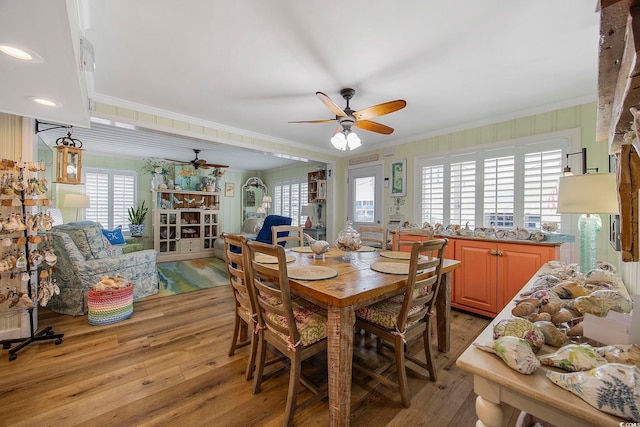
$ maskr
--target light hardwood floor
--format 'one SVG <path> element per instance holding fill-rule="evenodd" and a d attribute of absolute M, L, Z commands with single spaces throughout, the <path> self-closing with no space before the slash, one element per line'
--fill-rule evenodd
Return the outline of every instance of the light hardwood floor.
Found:
<path fill-rule="evenodd" d="M 232 290 L 227 286 L 167 297 L 154 297 L 135 303 L 133 317 L 111 326 L 89 326 L 86 316 L 76 318 L 41 309 L 39 316 L 40 327 L 53 326 L 55 331 L 66 334 L 60 346 L 49 341 L 33 344 L 20 351 L 16 360 L 8 361 L 6 349 L 0 353 L 0 426 L 77 426 L 133 426 L 154 425 L 205 426 L 281 426 L 287 390 L 288 371 L 263 382 L 262 393 L 253 396 L 250 382 L 245 381 L 243 374 L 247 360 L 248 347 L 241 348 L 232 358 L 228 356 L 233 316 Z M 398 394 L 356 375 L 352 389 L 351 420 L 352 426 L 471 426 L 475 424 L 475 397 L 470 375 L 455 366 L 455 360 L 490 321 L 484 318 L 454 310 L 451 318 L 452 344 L 450 353 L 436 353 L 438 382 L 423 381 L 409 375 L 412 403 L 409 409 L 402 407 Z M 328 426 L 328 409 L 326 399 L 297 412 L 295 425 Z M 375 361 L 374 339 L 358 335 L 355 344 L 356 357 Z M 326 378 L 326 359 L 319 358 L 305 367 L 309 375 L 317 379 Z M 300 399 L 309 395 L 301 386 Z"/>

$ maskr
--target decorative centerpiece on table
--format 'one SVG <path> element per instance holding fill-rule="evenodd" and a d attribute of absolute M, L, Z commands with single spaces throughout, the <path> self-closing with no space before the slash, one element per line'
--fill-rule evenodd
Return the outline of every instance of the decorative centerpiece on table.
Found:
<path fill-rule="evenodd" d="M 145 165 L 143 166 L 142 171 L 146 173 L 153 175 L 152 188 L 166 188 L 167 182 L 167 177 L 173 174 L 173 164 L 166 162 L 166 161 L 154 158 L 148 158 Z"/>
<path fill-rule="evenodd" d="M 351 261 L 353 251 L 357 251 L 361 247 L 362 243 L 358 232 L 352 225 L 352 221 L 347 221 L 345 229 L 339 232 L 335 244 L 338 249 L 342 250 L 345 254 L 342 258 L 343 260 L 348 262 Z"/>
<path fill-rule="evenodd" d="M 132 237 L 142 237 L 145 227 L 144 221 L 148 212 L 148 209 L 145 205 L 145 201 L 143 201 L 137 208 L 131 207 L 128 209 L 129 229 Z"/>

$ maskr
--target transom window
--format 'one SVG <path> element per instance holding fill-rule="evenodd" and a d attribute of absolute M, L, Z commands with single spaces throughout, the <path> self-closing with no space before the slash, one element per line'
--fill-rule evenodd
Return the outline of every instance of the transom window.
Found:
<path fill-rule="evenodd" d="M 525 144 L 508 143 L 498 148 L 473 149 L 473 152 L 458 153 L 433 159 L 424 158 L 417 161 L 419 185 L 419 211 L 421 222 L 467 225 L 471 228 L 482 227 L 510 228 L 519 227 L 539 230 L 542 222 L 560 222 L 561 216 L 556 213 L 557 189 L 558 179 L 562 173 L 564 154 L 571 149 L 571 136 L 545 139 Z"/>
<path fill-rule="evenodd" d="M 124 231 L 128 231 L 128 209 L 136 204 L 137 173 L 133 171 L 86 168 L 83 171 L 86 193 L 90 198 L 90 207 L 85 210 L 85 219 L 100 223 L 105 228 L 112 229 L 118 226 L 122 226 Z"/>

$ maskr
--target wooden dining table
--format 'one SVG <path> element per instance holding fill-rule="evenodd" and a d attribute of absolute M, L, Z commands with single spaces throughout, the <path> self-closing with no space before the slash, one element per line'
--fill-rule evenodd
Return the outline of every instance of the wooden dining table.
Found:
<path fill-rule="evenodd" d="M 355 310 L 373 303 L 401 293 L 406 283 L 407 275 L 389 274 L 374 271 L 370 266 L 378 261 L 386 261 L 409 262 L 402 260 L 394 260 L 381 257 L 379 250 L 359 252 L 354 252 L 351 261 L 345 261 L 341 258 L 345 253 L 333 247 L 322 259 L 315 259 L 313 254 L 287 250 L 287 255 L 293 255 L 295 259 L 289 266 L 310 266 L 314 265 L 331 267 L 337 271 L 337 276 L 321 280 L 300 280 L 289 277 L 292 292 L 327 309 L 328 317 L 327 331 L 328 345 L 327 351 L 328 365 L 328 390 L 331 426 L 348 426 L 350 421 L 351 382 L 355 315 Z M 445 259 L 443 267 L 443 275 L 436 301 L 438 349 L 443 352 L 449 351 L 450 308 L 451 294 L 450 276 L 452 271 L 461 265 L 460 261 Z"/>

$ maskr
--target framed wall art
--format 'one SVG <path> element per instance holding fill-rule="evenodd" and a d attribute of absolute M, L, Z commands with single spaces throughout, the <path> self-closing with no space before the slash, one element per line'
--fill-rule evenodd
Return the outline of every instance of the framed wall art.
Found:
<path fill-rule="evenodd" d="M 391 197 L 402 197 L 406 196 L 406 159 L 402 159 L 391 162 Z"/>
<path fill-rule="evenodd" d="M 230 182 L 226 182 L 225 185 L 225 197 L 235 197 L 235 183 Z"/>

